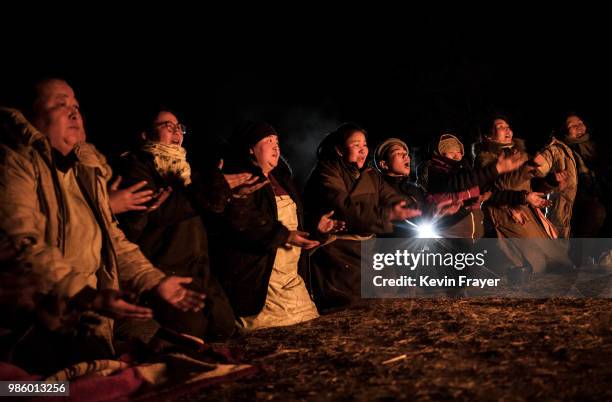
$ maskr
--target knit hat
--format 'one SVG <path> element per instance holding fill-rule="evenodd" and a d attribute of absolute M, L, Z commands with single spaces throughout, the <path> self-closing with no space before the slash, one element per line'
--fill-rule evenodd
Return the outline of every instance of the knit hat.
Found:
<path fill-rule="evenodd" d="M 464 147 L 460 140 L 455 136 L 451 134 L 442 134 L 439 141 L 438 146 L 438 152 L 442 155 L 448 152 L 457 151 L 464 155 Z"/>
<path fill-rule="evenodd" d="M 237 130 L 234 134 L 232 142 L 236 143 L 248 148 L 252 147 L 265 137 L 272 135 L 278 135 L 275 129 L 270 125 L 264 122 L 247 122 Z"/>
<path fill-rule="evenodd" d="M 376 168 L 380 171 L 382 171 L 380 164 L 381 161 L 385 160 L 388 156 L 387 154 L 391 149 L 395 145 L 400 146 L 404 148 L 409 153 L 409 149 L 405 142 L 397 138 L 388 138 L 380 144 L 377 147 L 374 153 L 374 164 Z"/>

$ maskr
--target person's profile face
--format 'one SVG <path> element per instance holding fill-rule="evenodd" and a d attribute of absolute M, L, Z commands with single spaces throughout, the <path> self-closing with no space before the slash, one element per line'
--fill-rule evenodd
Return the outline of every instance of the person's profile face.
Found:
<path fill-rule="evenodd" d="M 503 119 L 495 119 L 493 123 L 493 131 L 490 138 L 494 141 L 505 144 L 509 144 L 512 143 L 513 136 L 513 132 L 508 123 Z"/>
<path fill-rule="evenodd" d="M 388 163 L 389 168 L 388 171 L 390 174 L 400 176 L 408 176 L 410 173 L 410 157 L 407 151 L 403 146 L 399 145 L 393 145 L 389 152 Z"/>
<path fill-rule="evenodd" d="M 153 123 L 153 129 L 154 135 L 151 140 L 170 145 L 176 145 L 181 146 L 183 142 L 184 137 L 182 125 L 178 121 L 177 117 L 172 112 L 163 111 L 158 114 Z"/>

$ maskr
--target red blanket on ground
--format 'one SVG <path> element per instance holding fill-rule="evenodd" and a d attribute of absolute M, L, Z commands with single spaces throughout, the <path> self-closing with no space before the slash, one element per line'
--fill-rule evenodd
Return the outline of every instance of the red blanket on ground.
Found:
<path fill-rule="evenodd" d="M 254 366 L 243 364 L 215 364 L 207 363 L 181 355 L 169 355 L 165 362 L 135 365 L 131 366 L 126 363 L 117 361 L 98 361 L 82 363 L 63 370 L 47 378 L 30 374 L 18 367 L 5 362 L 0 362 L 0 381 L 21 381 L 68 380 L 70 384 L 70 395 L 67 399 L 71 401 L 117 401 L 142 398 L 148 401 L 170 396 L 175 397 L 196 391 L 201 388 L 222 382 L 231 381 L 256 373 L 258 369 Z M 66 397 L 42 397 L 29 399 L 50 402 L 56 400 L 66 400 Z"/>

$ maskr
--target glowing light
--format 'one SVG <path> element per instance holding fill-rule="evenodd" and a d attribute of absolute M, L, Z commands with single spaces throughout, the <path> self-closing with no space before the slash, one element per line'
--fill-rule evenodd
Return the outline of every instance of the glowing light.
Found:
<path fill-rule="evenodd" d="M 433 224 L 429 222 L 428 223 L 424 223 L 417 225 L 416 224 L 417 238 L 440 238 L 440 237 L 437 233 Z"/>

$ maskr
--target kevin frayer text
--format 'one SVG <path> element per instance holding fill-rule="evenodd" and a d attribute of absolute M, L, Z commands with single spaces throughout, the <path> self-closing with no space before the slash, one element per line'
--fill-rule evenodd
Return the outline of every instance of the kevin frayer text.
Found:
<path fill-rule="evenodd" d="M 465 276 L 459 276 L 455 278 L 450 278 L 446 276 L 443 278 L 433 278 L 429 276 L 419 276 L 418 278 L 406 276 L 401 276 L 398 278 L 385 278 L 381 276 L 375 276 L 373 279 L 373 283 L 375 287 L 457 287 L 477 287 L 482 288 L 499 286 L 500 280 L 499 278 L 490 278 L 486 279 L 472 278 Z"/>

